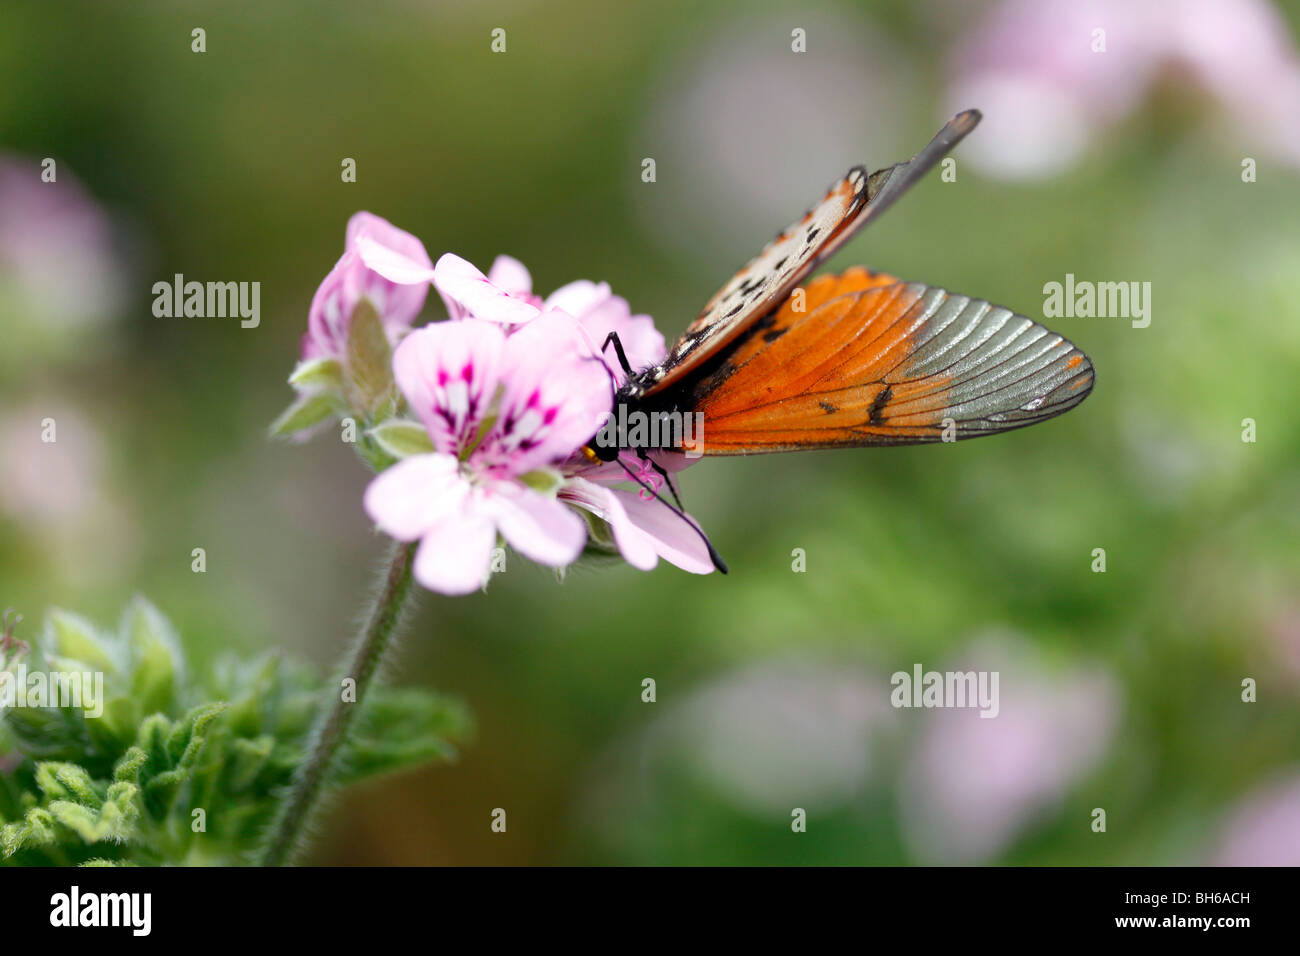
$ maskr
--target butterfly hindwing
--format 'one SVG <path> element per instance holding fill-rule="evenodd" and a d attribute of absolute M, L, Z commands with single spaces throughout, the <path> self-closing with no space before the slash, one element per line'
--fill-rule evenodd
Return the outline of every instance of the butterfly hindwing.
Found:
<path fill-rule="evenodd" d="M 707 455 L 732 455 L 822 448 L 925 443 L 990 434 L 1032 424 L 1060 414 L 1082 401 L 1093 385 L 1092 362 L 1069 341 L 1028 318 L 1001 307 L 923 284 L 853 269 L 840 276 L 821 277 L 807 286 L 809 310 L 797 312 L 792 296 L 775 315 L 769 328 L 754 330 L 690 387 L 690 408 L 704 414 L 703 452 Z"/>
<path fill-rule="evenodd" d="M 955 116 L 914 159 L 868 175 L 863 167 L 855 167 L 830 189 L 824 198 L 796 222 L 786 228 L 711 298 L 702 311 L 677 341 L 663 362 L 644 373 L 642 395 L 663 391 L 686 376 L 757 321 L 771 314 L 812 270 L 909 189 L 977 124 L 981 114 L 971 109 Z"/>

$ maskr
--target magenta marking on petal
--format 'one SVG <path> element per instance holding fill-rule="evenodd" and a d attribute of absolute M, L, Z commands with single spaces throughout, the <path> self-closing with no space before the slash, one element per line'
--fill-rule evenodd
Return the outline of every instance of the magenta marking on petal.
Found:
<path fill-rule="evenodd" d="M 467 362 L 460 372 L 462 380 L 468 383 L 473 381 L 474 374 L 473 363 L 471 362 Z"/>

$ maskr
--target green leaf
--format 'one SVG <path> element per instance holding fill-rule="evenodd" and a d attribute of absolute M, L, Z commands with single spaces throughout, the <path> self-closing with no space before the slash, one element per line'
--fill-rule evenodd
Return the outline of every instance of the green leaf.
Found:
<path fill-rule="evenodd" d="M 65 762 L 47 761 L 36 765 L 36 783 L 47 798 L 55 799 L 72 798 L 85 805 L 99 806 L 101 801 L 92 784 L 90 776 L 85 769 L 75 764 Z"/>
<path fill-rule="evenodd" d="M 300 361 L 288 380 L 289 384 L 300 390 L 342 389 L 344 377 L 342 364 L 336 358 L 325 357 Z"/>
<path fill-rule="evenodd" d="M 7 824 L 0 829 L 0 852 L 7 858 L 24 849 L 43 846 L 57 842 L 58 832 L 56 821 L 48 810 L 37 807 L 28 811 L 21 820 Z"/>
<path fill-rule="evenodd" d="M 394 392 L 391 364 L 392 350 L 378 313 L 368 299 L 362 298 L 352 312 L 347 343 L 347 361 L 345 373 L 345 394 L 351 405 L 367 415 L 373 414 L 383 403 L 391 398 Z"/>
<path fill-rule="evenodd" d="M 315 392 L 301 395 L 269 428 L 271 437 L 288 437 L 298 435 L 322 423 L 343 411 L 337 398 L 329 393 Z"/>
<path fill-rule="evenodd" d="M 177 688 L 184 678 L 182 652 L 169 623 L 151 603 L 137 596 L 128 608 L 122 628 L 128 642 L 133 670 L 131 686 L 132 694 L 142 713 L 160 712 L 170 710 Z"/>
<path fill-rule="evenodd" d="M 425 762 L 432 759 L 451 760 L 458 754 L 454 743 L 470 734 L 473 722 L 463 705 L 420 688 L 387 689 L 366 700 L 357 731 L 345 749 L 342 764 L 336 783 L 343 784 Z"/>
<path fill-rule="evenodd" d="M 42 648 L 47 657 L 55 656 L 85 663 L 91 670 L 98 670 L 111 674 L 118 671 L 117 656 L 91 623 L 79 616 L 57 608 L 50 611 L 47 625 L 48 637 Z"/>
<path fill-rule="evenodd" d="M 420 423 L 404 419 L 390 419 L 369 430 L 368 434 L 374 439 L 381 449 L 393 458 L 400 459 L 414 455 L 432 453 L 435 448 L 426 428 Z"/>
<path fill-rule="evenodd" d="M 104 717 L 90 720 L 79 707 L 30 707 L 8 710 L 0 721 L 0 750 L 9 766 L 0 780 L 0 850 L 4 861 L 24 865 L 230 865 L 246 861 L 263 836 L 304 753 L 310 728 L 336 690 L 276 653 L 252 659 L 228 658 L 194 673 L 186 667 L 180 643 L 163 615 L 141 597 L 127 607 L 116 634 L 98 630 L 77 616 L 55 611 L 32 649 L 34 654 L 65 669 L 113 668 L 104 681 Z M 354 733 L 342 752 L 345 770 L 330 783 L 334 786 L 432 759 L 449 759 L 470 730 L 462 705 L 419 689 L 394 690 L 380 686 L 368 695 Z M 206 831 L 192 831 L 192 809 L 206 810 Z"/>

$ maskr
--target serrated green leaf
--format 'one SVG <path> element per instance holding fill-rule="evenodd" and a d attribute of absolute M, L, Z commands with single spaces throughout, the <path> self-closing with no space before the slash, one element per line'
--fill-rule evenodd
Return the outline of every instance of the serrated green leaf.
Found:
<path fill-rule="evenodd" d="M 306 390 L 329 389 L 340 389 L 343 384 L 343 368 L 338 359 L 327 357 L 304 360 L 298 363 L 288 381 L 293 387 Z"/>
<path fill-rule="evenodd" d="M 106 801 L 101 807 L 96 808 L 69 801 L 54 801 L 49 806 L 49 812 L 57 823 L 73 831 L 86 843 L 94 843 L 106 840 L 120 842 L 130 838 L 138 811 L 134 801 L 135 790 L 128 784 L 123 784 L 130 789 L 126 794 L 119 793 L 119 799 Z"/>
<path fill-rule="evenodd" d="M 90 622 L 78 615 L 59 609 L 52 609 L 47 618 L 47 637 L 43 647 L 47 657 L 57 657 L 86 664 L 86 669 L 102 671 L 109 674 L 117 672 L 119 663 L 109 644 Z"/>
<path fill-rule="evenodd" d="M 342 768 L 336 782 L 343 784 L 425 762 L 432 759 L 449 760 L 457 755 L 455 743 L 469 735 L 472 723 L 467 711 L 460 703 L 418 688 L 385 689 L 384 693 L 367 699 L 358 730 L 345 749 Z"/>
<path fill-rule="evenodd" d="M 138 746 L 131 746 L 119 761 L 114 769 L 114 781 L 138 783 L 140 773 L 147 761 L 147 753 Z"/>
<path fill-rule="evenodd" d="M 7 858 L 24 849 L 48 845 L 56 842 L 57 836 L 56 821 L 49 811 L 43 808 L 38 807 L 29 810 L 21 820 L 6 825 L 0 829 L 0 851 Z"/>
<path fill-rule="evenodd" d="M 90 776 L 85 769 L 75 764 L 64 762 L 47 761 L 37 764 L 35 776 L 37 785 L 48 799 L 74 798 L 79 803 L 97 807 L 101 804 L 101 798 L 94 788 Z"/>
<path fill-rule="evenodd" d="M 371 429 L 368 433 L 385 453 L 398 460 L 415 455 L 431 453 L 436 450 L 426 428 L 421 423 L 404 419 L 390 419 Z"/>
<path fill-rule="evenodd" d="M 170 710 L 177 688 L 184 678 L 182 651 L 167 619 L 148 600 L 138 597 L 129 606 L 123 626 L 130 652 L 133 671 L 131 684 L 132 696 L 142 713 L 160 712 Z"/>

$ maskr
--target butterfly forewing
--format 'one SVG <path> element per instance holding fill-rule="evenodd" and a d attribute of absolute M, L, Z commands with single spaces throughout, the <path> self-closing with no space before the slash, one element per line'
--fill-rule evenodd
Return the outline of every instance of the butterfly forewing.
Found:
<path fill-rule="evenodd" d="M 922 443 L 979 436 L 1022 427 L 1058 415 L 1084 400 L 1094 381 L 1091 361 L 1067 340 L 1026 317 L 994 305 L 912 281 L 860 287 L 871 280 L 865 270 L 852 270 L 839 277 L 824 277 L 808 285 L 809 294 L 820 286 L 821 303 L 800 314 L 783 305 L 768 330 L 756 330 L 691 388 L 692 408 L 704 414 L 703 453 L 715 456 L 821 448 Z M 782 329 L 780 336 L 769 337 L 771 329 Z"/>
<path fill-rule="evenodd" d="M 821 202 L 784 230 L 717 292 L 672 348 L 665 361 L 643 374 L 642 395 L 658 393 L 679 381 L 756 322 L 771 314 L 812 270 L 913 185 L 979 122 L 979 112 L 971 110 L 955 116 L 914 159 L 868 175 L 863 167 L 853 167 L 845 177 L 833 185 Z"/>

